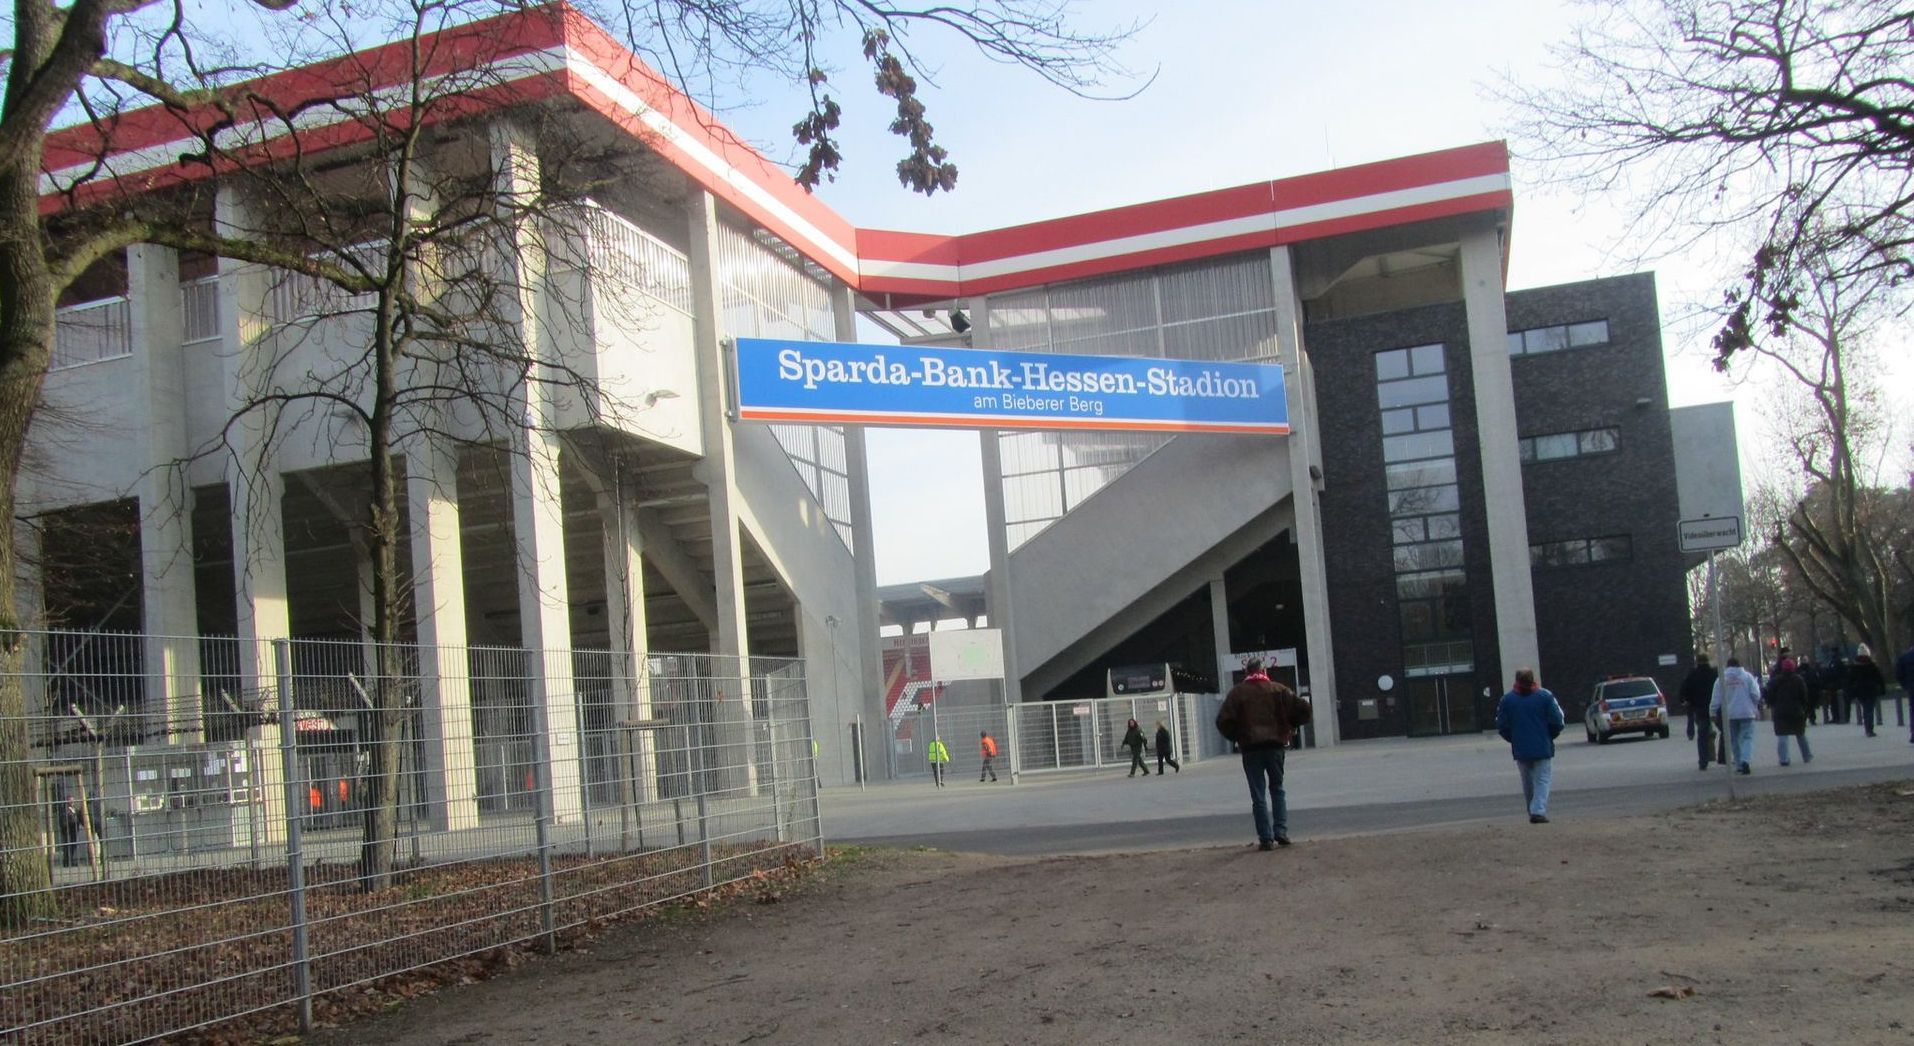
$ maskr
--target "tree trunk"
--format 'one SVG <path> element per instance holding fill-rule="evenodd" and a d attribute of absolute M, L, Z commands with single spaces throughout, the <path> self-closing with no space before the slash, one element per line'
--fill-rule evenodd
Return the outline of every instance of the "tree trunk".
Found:
<path fill-rule="evenodd" d="M 55 293 L 36 234 L 22 241 L 0 242 L 0 674 L 0 861 L 0 926 L 19 926 L 51 914 L 56 907 L 41 843 L 23 673 L 31 668 L 26 662 L 27 644 L 20 630 L 36 623 L 20 621 L 16 602 L 15 489 L 32 413 L 39 400 L 55 332 Z M 14 229 L 37 229 L 37 174 L 16 168 L 0 171 L 0 209 Z"/>
<path fill-rule="evenodd" d="M 371 564 L 373 607 L 372 628 L 377 676 L 373 690 L 371 771 L 368 775 L 362 861 L 363 888 L 370 892 L 390 887 L 396 846 L 398 796 L 406 711 L 403 699 L 405 668 L 399 645 L 400 594 L 397 555 L 400 537 L 400 493 L 392 452 L 393 402 L 397 394 L 395 312 L 392 292 L 380 293 L 374 340 L 373 406 L 368 423 L 370 484 L 367 543 Z"/>

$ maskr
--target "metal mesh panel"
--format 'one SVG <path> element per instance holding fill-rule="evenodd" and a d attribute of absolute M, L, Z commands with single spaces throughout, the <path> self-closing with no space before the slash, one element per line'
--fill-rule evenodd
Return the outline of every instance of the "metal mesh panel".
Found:
<path fill-rule="evenodd" d="M 11 1042 L 134 1042 L 261 1011 L 251 1031 L 295 1032 L 333 992 L 500 947 L 550 947 L 569 930 L 745 877 L 822 846 L 802 663 L 693 654 L 632 658 L 601 651 L 375 647 L 354 639 L 279 641 L 30 633 L 0 679 L 21 691 L 29 714 L 0 722 L 18 751 L 0 764 L 7 916 L 0 920 L 0 1037 Z M 170 676 L 160 667 L 196 662 L 201 668 Z"/>

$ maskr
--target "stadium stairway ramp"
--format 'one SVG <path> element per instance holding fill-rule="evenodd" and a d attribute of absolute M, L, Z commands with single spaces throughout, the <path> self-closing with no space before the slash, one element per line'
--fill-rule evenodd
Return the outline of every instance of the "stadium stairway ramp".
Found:
<path fill-rule="evenodd" d="M 1290 440 L 1277 437 L 1183 434 L 1174 438 L 1012 552 L 1007 571 L 1014 610 L 1013 628 L 1025 699 L 1035 699 L 1092 662 L 1113 646 L 1292 525 Z"/>

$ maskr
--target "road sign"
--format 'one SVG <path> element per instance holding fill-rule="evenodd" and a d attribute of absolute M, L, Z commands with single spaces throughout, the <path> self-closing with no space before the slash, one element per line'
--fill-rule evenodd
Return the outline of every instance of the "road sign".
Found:
<path fill-rule="evenodd" d="M 1742 540 L 1741 518 L 1737 516 L 1721 516 L 1690 520 L 1682 520 L 1679 524 L 1680 550 L 1684 552 L 1704 552 L 1738 547 Z"/>

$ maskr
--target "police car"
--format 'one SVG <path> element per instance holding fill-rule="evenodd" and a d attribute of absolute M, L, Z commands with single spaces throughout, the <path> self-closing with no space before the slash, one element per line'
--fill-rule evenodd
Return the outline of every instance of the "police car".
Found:
<path fill-rule="evenodd" d="M 1604 680 L 1596 685 L 1584 716 L 1584 722 L 1588 742 L 1606 744 L 1612 736 L 1621 733 L 1641 733 L 1665 739 L 1670 735 L 1669 717 L 1666 700 L 1653 678 L 1637 676 L 1618 676 Z"/>

